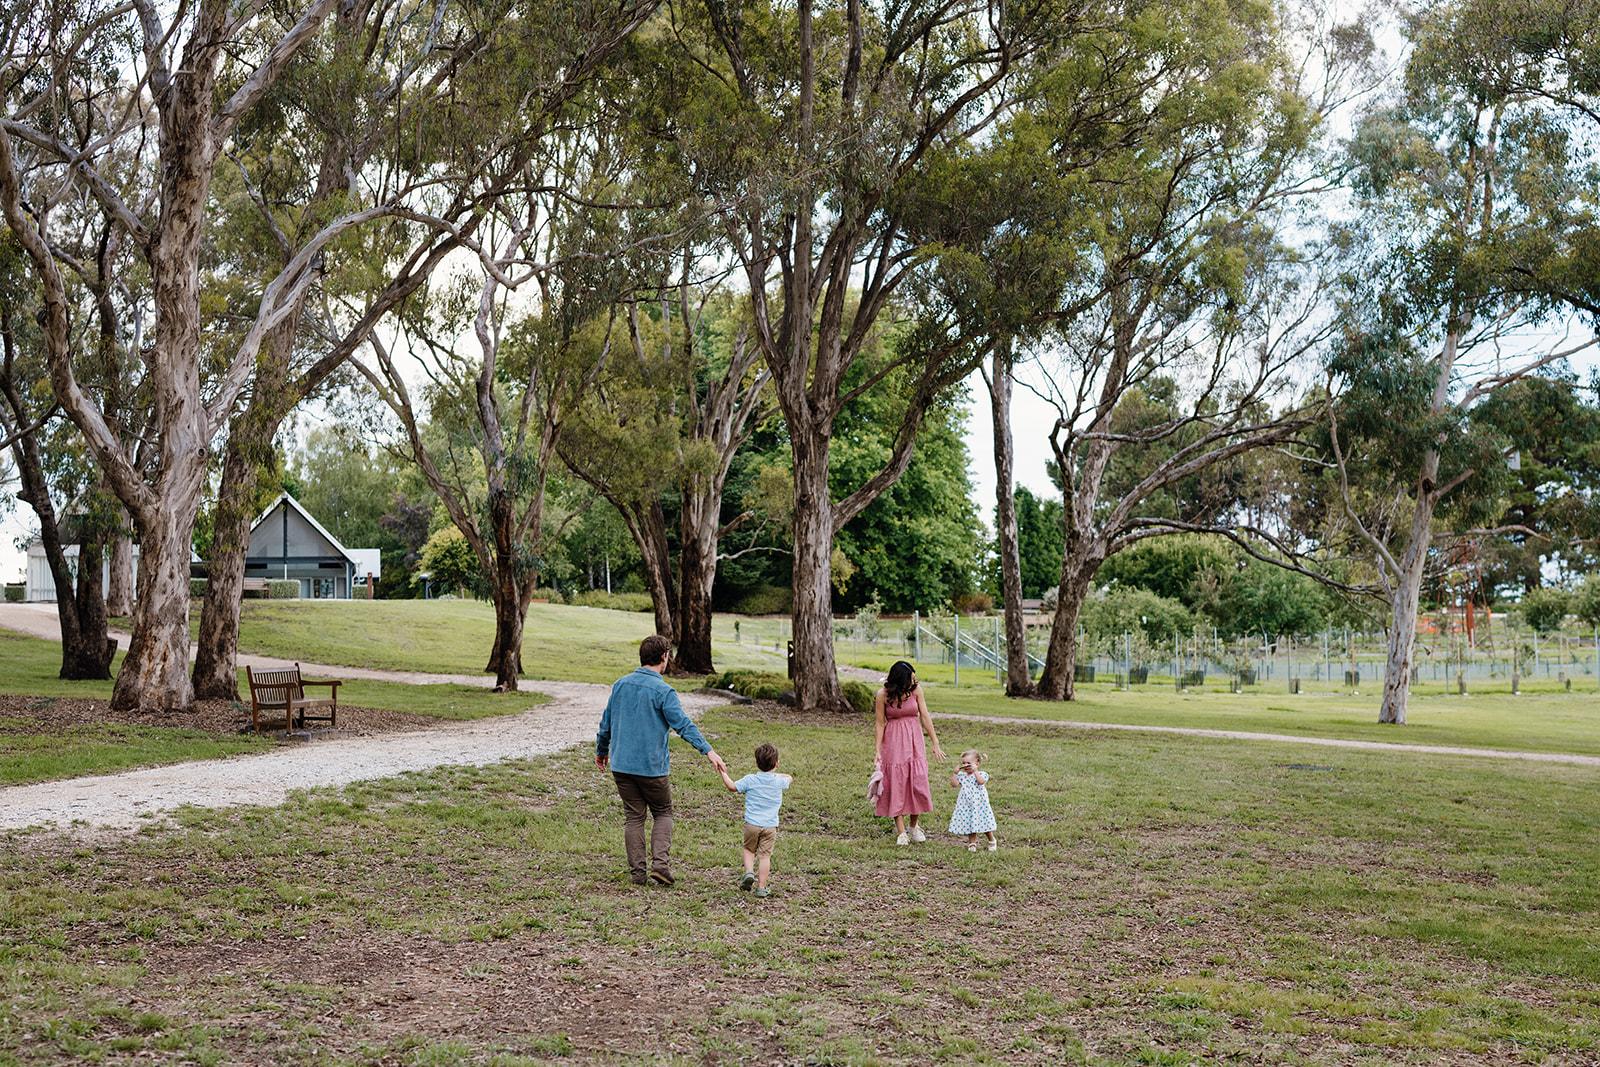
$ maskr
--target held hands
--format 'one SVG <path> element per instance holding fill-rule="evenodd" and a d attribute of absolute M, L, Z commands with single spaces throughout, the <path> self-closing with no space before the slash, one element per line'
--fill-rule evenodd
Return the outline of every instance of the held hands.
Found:
<path fill-rule="evenodd" d="M 706 753 L 706 757 L 713 767 L 722 775 L 727 775 L 727 770 L 726 763 L 713 748 Z"/>

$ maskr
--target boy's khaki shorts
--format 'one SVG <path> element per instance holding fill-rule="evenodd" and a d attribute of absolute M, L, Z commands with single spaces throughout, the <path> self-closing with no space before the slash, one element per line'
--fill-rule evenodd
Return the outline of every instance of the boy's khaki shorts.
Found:
<path fill-rule="evenodd" d="M 759 827 L 745 822 L 744 827 L 743 848 L 748 851 L 758 856 L 770 856 L 774 849 L 777 829 L 773 827 Z"/>

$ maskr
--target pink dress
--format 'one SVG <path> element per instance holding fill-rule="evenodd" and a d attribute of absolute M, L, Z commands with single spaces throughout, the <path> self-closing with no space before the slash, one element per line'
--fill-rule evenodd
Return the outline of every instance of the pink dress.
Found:
<path fill-rule="evenodd" d="M 919 721 L 917 696 L 913 691 L 897 703 L 886 704 L 885 713 L 886 720 L 882 750 L 882 786 L 876 802 L 876 815 L 883 817 L 930 813 L 932 808 L 923 732 Z"/>

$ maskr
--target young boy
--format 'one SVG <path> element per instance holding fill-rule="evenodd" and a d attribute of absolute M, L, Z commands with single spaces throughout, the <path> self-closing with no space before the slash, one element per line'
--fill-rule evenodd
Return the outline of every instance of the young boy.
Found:
<path fill-rule="evenodd" d="M 759 771 L 734 781 L 724 768 L 720 773 L 726 789 L 745 794 L 743 849 L 744 871 L 740 881 L 740 890 L 749 891 L 755 885 L 754 896 L 762 898 L 769 896 L 768 879 L 783 793 L 792 783 L 792 776 L 774 773 L 780 757 L 777 748 L 768 742 L 755 749 L 755 758 Z"/>

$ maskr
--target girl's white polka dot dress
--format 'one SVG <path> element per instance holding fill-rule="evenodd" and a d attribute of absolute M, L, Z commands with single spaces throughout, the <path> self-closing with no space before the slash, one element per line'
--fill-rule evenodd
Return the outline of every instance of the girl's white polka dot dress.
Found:
<path fill-rule="evenodd" d="M 959 791 L 949 826 L 949 833 L 962 835 L 993 832 L 996 828 L 996 821 L 987 792 L 986 785 L 990 775 L 980 770 L 975 775 L 959 770 L 956 775 Z"/>

